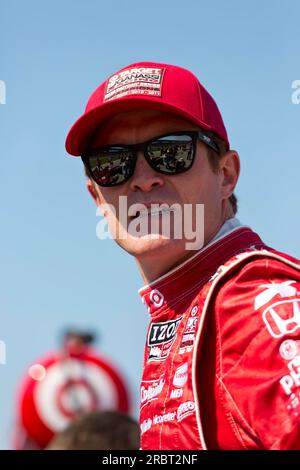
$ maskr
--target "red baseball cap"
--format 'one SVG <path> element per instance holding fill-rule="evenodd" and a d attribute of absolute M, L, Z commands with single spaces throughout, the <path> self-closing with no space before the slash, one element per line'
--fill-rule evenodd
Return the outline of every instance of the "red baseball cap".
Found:
<path fill-rule="evenodd" d="M 227 134 L 220 112 L 215 101 L 199 81 L 196 76 L 186 69 L 177 66 L 151 62 L 138 62 L 125 67 L 111 76 L 94 91 L 89 99 L 83 115 L 77 120 L 68 133 L 66 141 L 66 149 L 69 154 L 79 156 L 87 151 L 91 137 L 104 121 L 121 112 L 145 108 L 176 114 L 189 120 L 203 129 L 212 131 L 229 145 Z"/>

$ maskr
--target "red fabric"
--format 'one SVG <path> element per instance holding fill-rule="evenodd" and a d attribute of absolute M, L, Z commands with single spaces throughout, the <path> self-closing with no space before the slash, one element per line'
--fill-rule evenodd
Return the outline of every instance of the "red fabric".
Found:
<path fill-rule="evenodd" d="M 293 258 L 266 247 L 257 235 L 249 229 L 242 226 L 208 247 L 177 269 L 140 291 L 151 315 L 144 357 L 144 370 L 141 386 L 141 447 L 146 449 L 300 449 L 299 419 L 300 415 L 300 263 Z"/>
<path fill-rule="evenodd" d="M 95 90 L 89 99 L 84 113 L 75 123 L 69 131 L 66 141 L 66 151 L 72 155 L 78 156 L 83 154 L 87 149 L 91 137 L 97 128 L 107 119 L 118 113 L 135 109 L 147 108 L 177 114 L 197 124 L 202 128 L 213 131 L 229 145 L 227 134 L 220 112 L 213 98 L 194 75 L 189 71 L 178 66 L 149 62 L 140 62 L 125 67 L 111 76 Z M 156 89 L 154 86 L 155 78 L 150 77 L 159 77 Z M 113 89 L 115 93 L 108 93 Z"/>

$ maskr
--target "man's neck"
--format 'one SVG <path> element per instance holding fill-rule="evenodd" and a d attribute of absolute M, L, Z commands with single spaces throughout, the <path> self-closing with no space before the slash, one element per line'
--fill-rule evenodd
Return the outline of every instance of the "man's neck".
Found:
<path fill-rule="evenodd" d="M 160 253 L 158 256 L 152 255 L 150 259 L 136 259 L 139 271 L 142 277 L 143 281 L 145 285 L 150 283 L 167 273 L 194 255 L 197 252 L 190 250 L 186 250 L 180 255 L 175 256 L 174 253 L 170 256 L 167 252 L 165 256 L 162 256 Z"/>
<path fill-rule="evenodd" d="M 144 283 L 146 285 L 156 280 L 174 269 L 203 249 L 209 244 L 213 243 L 232 230 L 241 225 L 238 219 L 234 217 L 227 219 L 227 220 L 219 226 L 217 230 L 205 240 L 203 247 L 199 250 L 178 250 L 177 253 L 169 248 L 165 249 L 164 256 L 160 250 L 156 256 L 153 252 L 150 257 L 139 259 L 135 258 Z"/>

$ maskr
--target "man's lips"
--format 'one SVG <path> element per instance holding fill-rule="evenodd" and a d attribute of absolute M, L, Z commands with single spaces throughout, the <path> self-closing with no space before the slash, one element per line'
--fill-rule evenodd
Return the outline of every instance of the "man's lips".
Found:
<path fill-rule="evenodd" d="M 150 208 L 144 211 L 138 211 L 136 216 L 132 217 L 134 218 L 138 218 L 143 217 L 163 215 L 174 212 L 174 209 L 168 208 Z"/>
<path fill-rule="evenodd" d="M 139 217 L 143 217 L 163 215 L 175 212 L 174 208 L 170 207 L 170 205 L 165 202 L 161 202 L 153 201 L 152 202 L 140 203 L 136 203 L 130 206 L 128 213 L 131 220 L 135 219 Z"/>

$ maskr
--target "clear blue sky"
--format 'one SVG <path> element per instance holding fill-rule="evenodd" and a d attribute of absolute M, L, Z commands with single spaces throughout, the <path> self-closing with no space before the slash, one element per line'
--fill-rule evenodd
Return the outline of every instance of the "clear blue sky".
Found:
<path fill-rule="evenodd" d="M 7 448 L 13 420 L 16 387 L 20 377 L 33 361 L 56 346 L 58 333 L 66 324 L 101 330 L 102 339 L 99 347 L 123 369 L 138 401 L 138 389 L 148 315 L 136 292 L 142 283 L 133 260 L 109 240 L 99 241 L 95 234 L 97 219 L 94 207 L 87 193 L 80 160 L 66 156 L 64 142 L 68 128 L 81 113 L 89 94 L 109 75 L 133 61 L 150 60 L 176 64 L 191 69 L 215 97 L 224 117 L 232 147 L 240 150 L 242 173 L 237 190 L 240 220 L 256 229 L 267 243 L 300 258 L 299 179 L 300 168 L 299 141 L 300 106 L 291 103 L 292 81 L 300 79 L 299 56 L 300 0 L 226 0 L 165 0 L 139 1 L 53 0 L 49 2 L 34 0 L 0 0 L 0 79 L 6 82 L 6 105 L 0 105 L 0 148 L 1 170 L 0 199 L 1 217 L 0 244 L 1 248 L 0 337 L 7 345 L 7 364 L 0 367 L 0 448 Z"/>

